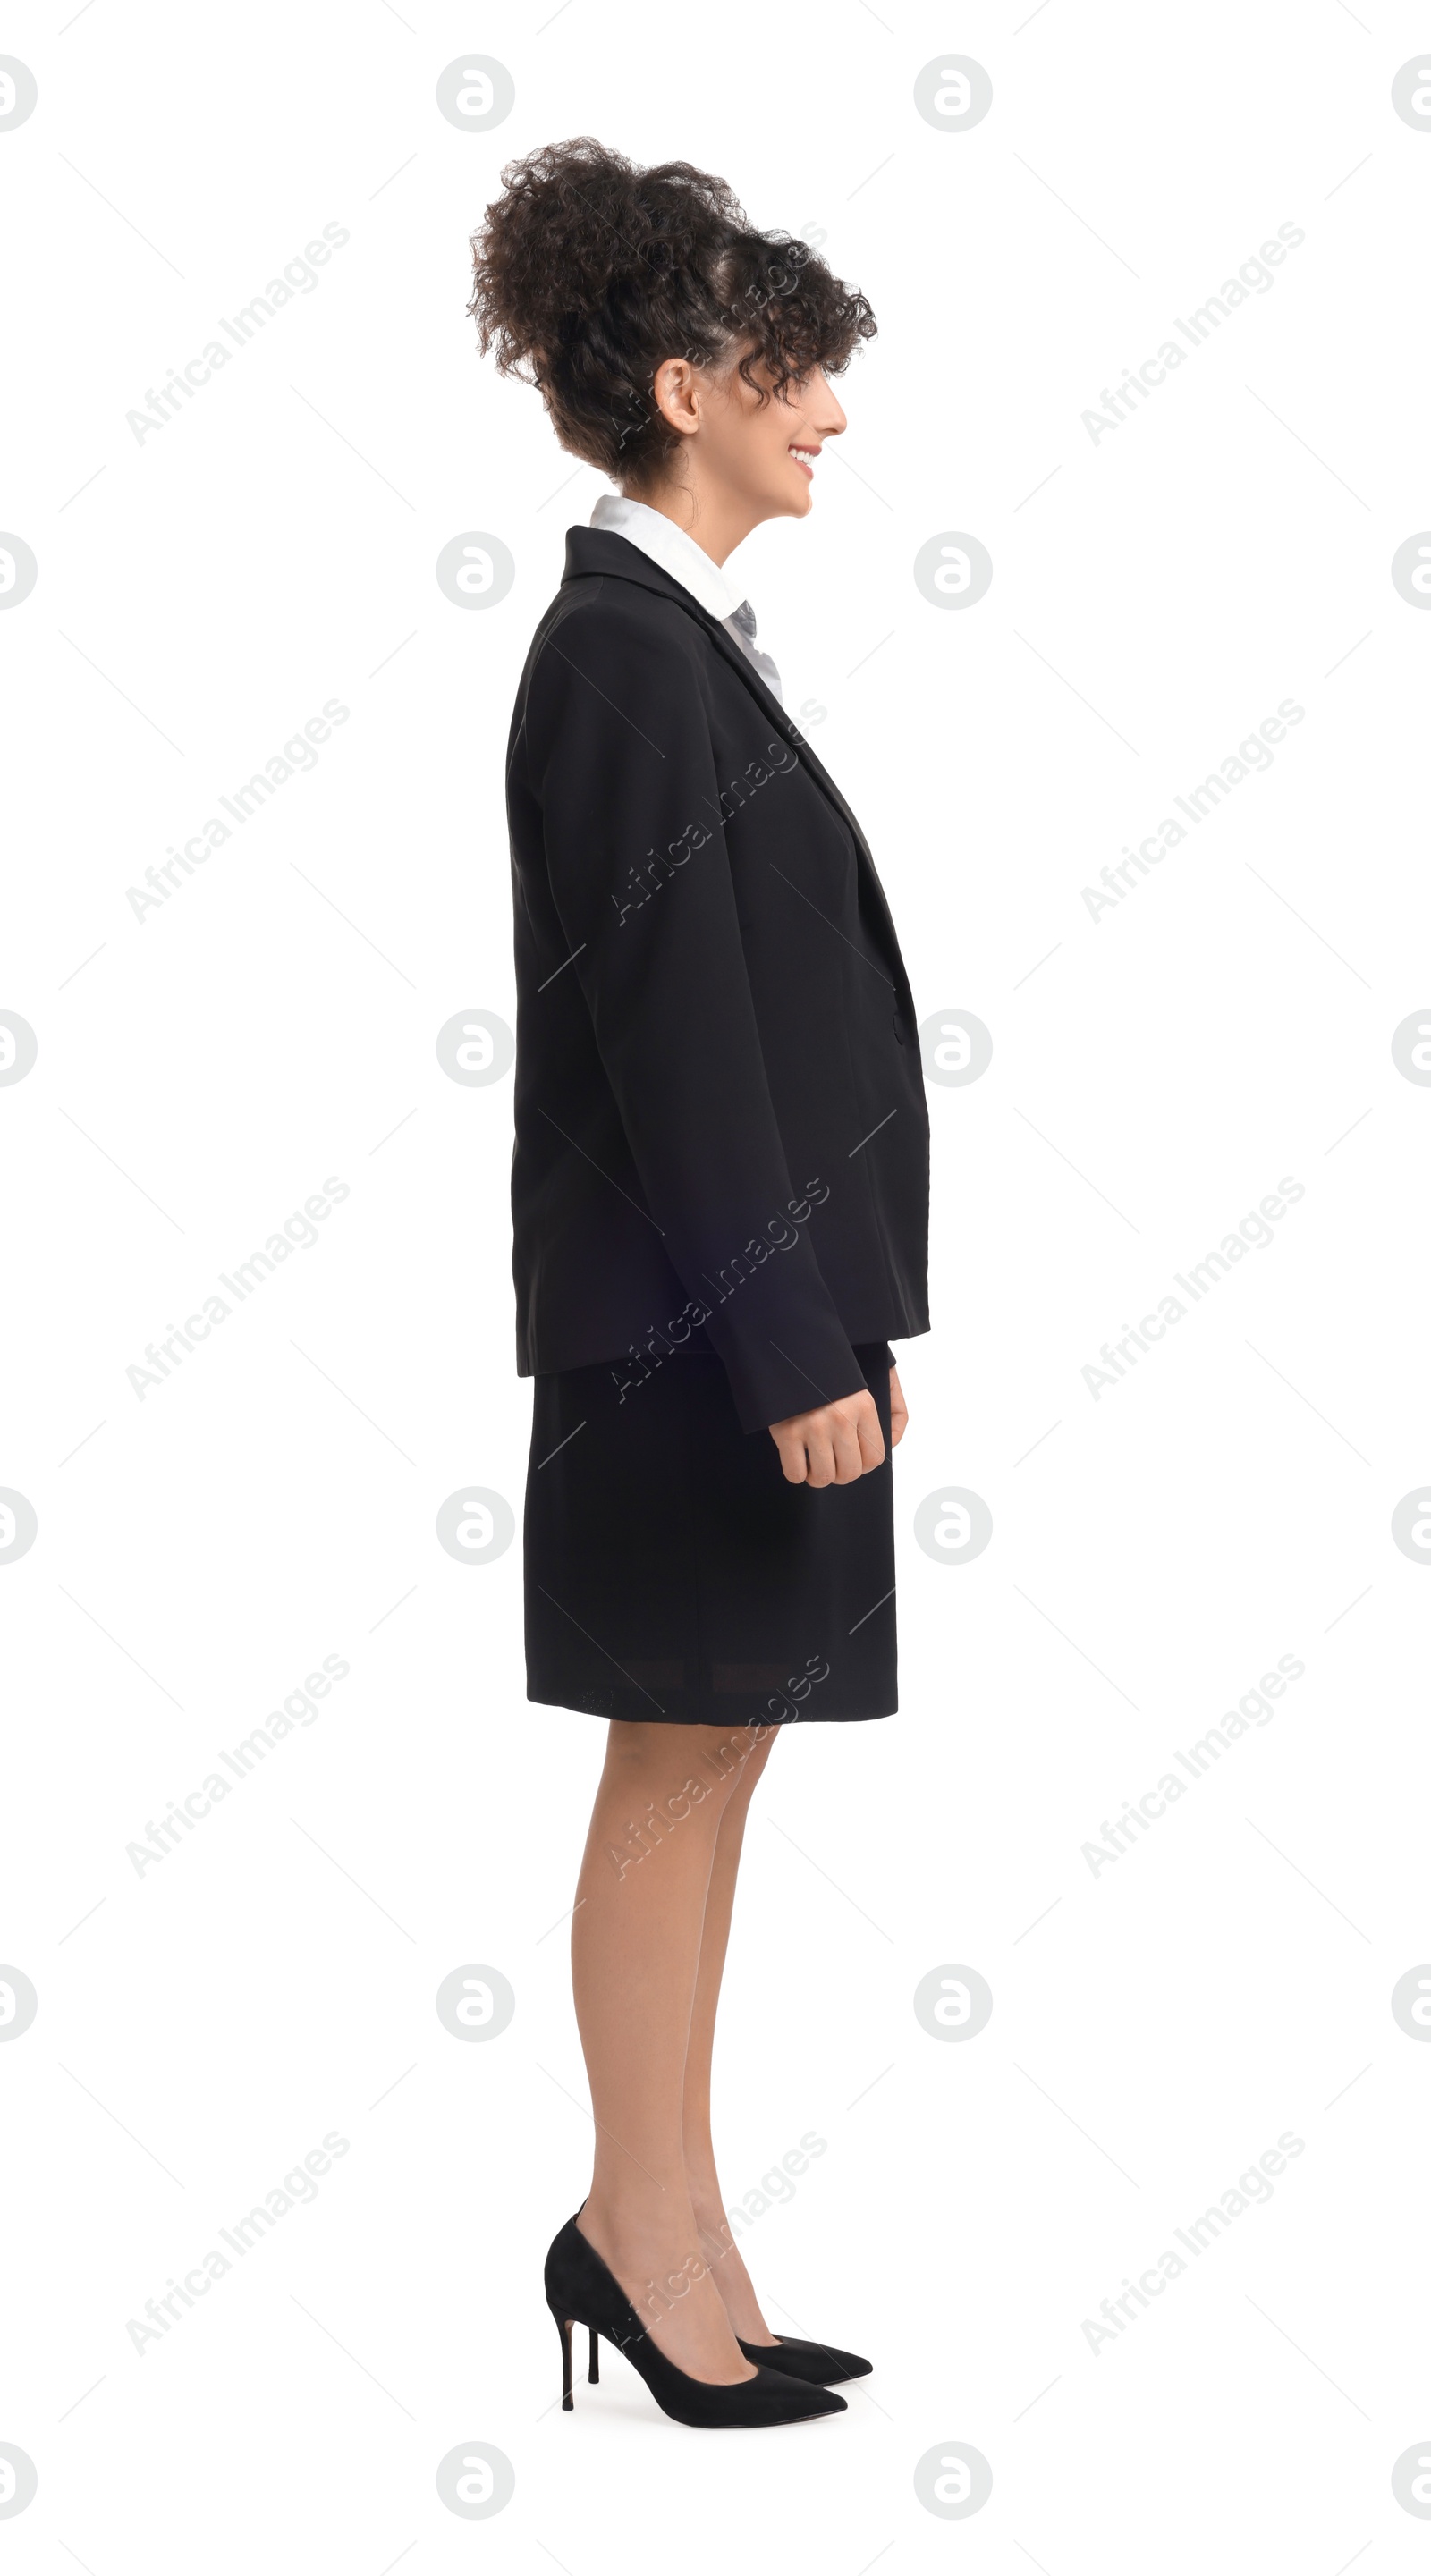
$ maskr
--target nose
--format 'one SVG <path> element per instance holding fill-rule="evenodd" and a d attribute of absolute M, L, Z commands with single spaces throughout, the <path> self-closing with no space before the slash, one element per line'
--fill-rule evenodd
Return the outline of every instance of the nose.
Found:
<path fill-rule="evenodd" d="M 818 369 L 812 381 L 806 407 L 813 425 L 822 439 L 840 435 L 847 426 L 847 418 L 823 369 Z"/>

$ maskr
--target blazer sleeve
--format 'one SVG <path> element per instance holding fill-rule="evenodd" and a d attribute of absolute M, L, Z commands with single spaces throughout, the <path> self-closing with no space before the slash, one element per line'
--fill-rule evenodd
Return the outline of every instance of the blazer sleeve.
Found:
<path fill-rule="evenodd" d="M 726 851 L 713 749 L 696 671 L 682 638 L 593 606 L 566 617 L 546 640 L 529 683 L 526 717 L 528 772 L 541 807 L 548 880 L 643 1189 L 668 1257 L 726 1369 L 742 1427 L 749 1432 L 864 1388 L 864 1380 L 807 1235 L 811 1191 L 828 1188 L 828 1176 L 800 1176 L 804 1192 L 794 1187 L 769 1090 Z"/>

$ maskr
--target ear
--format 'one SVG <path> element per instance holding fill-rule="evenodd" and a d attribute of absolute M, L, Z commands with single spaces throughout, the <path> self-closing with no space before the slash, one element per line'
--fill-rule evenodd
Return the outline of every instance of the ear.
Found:
<path fill-rule="evenodd" d="M 653 378 L 653 395 L 657 408 L 669 426 L 684 435 L 694 434 L 700 424 L 700 396 L 696 370 L 689 360 L 679 358 L 662 361 Z"/>

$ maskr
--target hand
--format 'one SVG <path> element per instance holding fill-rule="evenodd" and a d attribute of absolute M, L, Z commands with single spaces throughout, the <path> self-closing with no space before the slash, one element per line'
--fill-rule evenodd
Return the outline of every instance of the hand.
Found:
<path fill-rule="evenodd" d="M 896 1367 L 890 1367 L 891 1446 L 898 1445 L 907 1426 L 908 1418 L 908 1408 L 904 1398 Z"/>
<path fill-rule="evenodd" d="M 866 1388 L 856 1393 L 769 1426 L 780 1455 L 782 1470 L 787 1481 L 819 1487 L 848 1484 L 884 1463 L 885 1447 L 875 1401 Z"/>

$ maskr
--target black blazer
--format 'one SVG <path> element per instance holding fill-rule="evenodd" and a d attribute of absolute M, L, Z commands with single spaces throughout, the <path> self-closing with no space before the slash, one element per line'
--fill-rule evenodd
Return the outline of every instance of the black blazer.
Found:
<path fill-rule="evenodd" d="M 518 1005 L 512 1193 L 519 1374 L 548 1373 L 609 1360 L 634 1385 L 676 1345 L 712 1346 L 723 1362 L 748 1433 L 864 1386 L 851 1346 L 927 1331 L 928 1124 L 912 997 L 883 894 L 859 825 L 803 736 L 719 621 L 638 548 L 610 530 L 571 529 L 563 584 L 534 635 L 513 713 L 507 769 Z"/>

